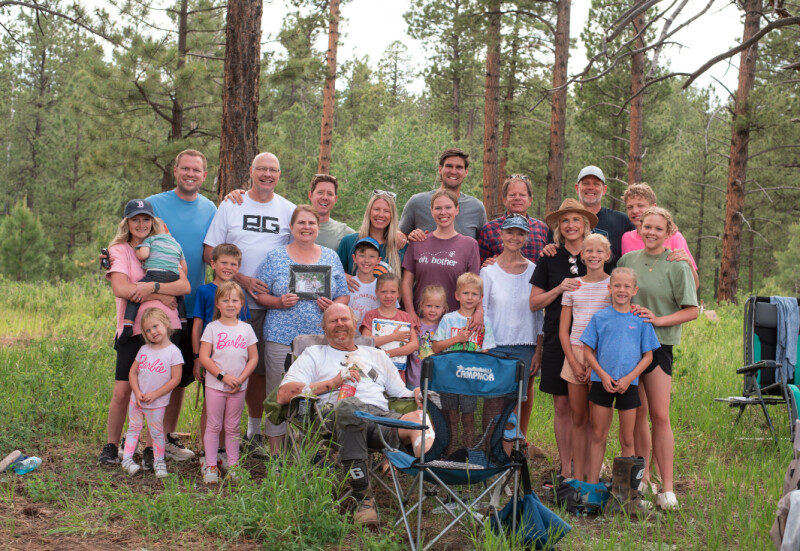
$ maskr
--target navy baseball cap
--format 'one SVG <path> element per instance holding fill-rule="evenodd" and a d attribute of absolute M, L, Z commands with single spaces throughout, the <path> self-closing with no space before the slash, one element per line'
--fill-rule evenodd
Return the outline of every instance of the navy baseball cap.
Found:
<path fill-rule="evenodd" d="M 154 218 L 155 217 L 152 205 L 149 201 L 142 199 L 133 199 L 128 202 L 125 207 L 124 216 L 126 218 L 131 218 L 139 214 L 146 214 Z"/>

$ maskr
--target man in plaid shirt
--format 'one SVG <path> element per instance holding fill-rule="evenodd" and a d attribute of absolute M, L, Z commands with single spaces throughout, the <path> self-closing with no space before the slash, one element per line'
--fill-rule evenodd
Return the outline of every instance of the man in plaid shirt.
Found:
<path fill-rule="evenodd" d="M 529 225 L 529 234 L 528 239 L 521 251 L 524 257 L 535 263 L 538 259 L 541 250 L 548 241 L 548 226 L 542 221 L 528 216 L 527 212 L 532 203 L 532 187 L 528 177 L 521 174 L 513 174 L 505 180 L 502 187 L 503 203 L 506 209 L 506 214 L 485 224 L 478 234 L 479 251 L 482 264 L 489 258 L 499 255 L 504 250 L 500 236 L 501 227 L 507 216 L 512 215 L 518 215 L 527 218 Z"/>

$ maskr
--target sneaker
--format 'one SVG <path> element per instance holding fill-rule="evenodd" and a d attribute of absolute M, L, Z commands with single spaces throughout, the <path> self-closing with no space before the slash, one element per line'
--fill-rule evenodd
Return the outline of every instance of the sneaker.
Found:
<path fill-rule="evenodd" d="M 98 464 L 103 465 L 118 465 L 120 461 L 119 457 L 119 453 L 116 444 L 112 443 L 107 443 L 103 448 L 100 455 L 98 459 Z"/>
<path fill-rule="evenodd" d="M 154 457 L 153 448 L 148 446 L 149 447 L 145 447 L 142 453 L 142 460 L 141 465 L 143 470 L 148 471 L 153 470 L 154 466 Z"/>
<path fill-rule="evenodd" d="M 375 526 L 378 522 L 377 513 L 372 498 L 365 498 L 360 502 L 354 515 L 355 524 L 367 526 Z"/>
<path fill-rule="evenodd" d="M 226 467 L 227 465 L 227 455 L 224 448 L 220 448 L 222 449 L 218 449 L 217 457 L 217 461 L 218 467 Z"/>
<path fill-rule="evenodd" d="M 219 477 L 218 470 L 216 466 L 205 466 L 203 472 L 203 482 L 206 484 L 217 484 L 219 481 Z"/>
<path fill-rule="evenodd" d="M 136 474 L 140 470 L 140 466 L 131 458 L 122 461 L 122 467 L 128 474 L 132 476 Z"/>
<path fill-rule="evenodd" d="M 657 506 L 663 510 L 675 510 L 679 509 L 679 505 L 676 497 L 673 492 L 665 492 L 658 494 L 656 501 Z"/>
<path fill-rule="evenodd" d="M 170 433 L 166 435 L 165 450 L 166 456 L 176 461 L 183 461 L 195 458 L 195 455 L 192 451 L 185 448 L 176 433 Z"/>
<path fill-rule="evenodd" d="M 154 469 L 156 478 L 164 478 L 168 476 L 168 472 L 167 470 L 165 461 L 162 459 L 154 462 Z"/>
<path fill-rule="evenodd" d="M 250 456 L 257 459 L 269 459 L 270 455 L 267 451 L 264 444 L 263 438 L 261 434 L 255 434 L 249 437 L 245 437 L 242 442 L 243 448 L 247 450 Z"/>

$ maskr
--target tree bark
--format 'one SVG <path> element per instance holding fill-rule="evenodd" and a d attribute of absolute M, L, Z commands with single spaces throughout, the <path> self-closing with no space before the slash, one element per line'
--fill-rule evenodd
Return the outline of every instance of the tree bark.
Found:
<path fill-rule="evenodd" d="M 229 0 L 227 8 L 226 44 L 224 67 L 224 77 L 221 136 L 220 143 L 219 194 L 220 200 L 234 188 L 243 188 L 249 177 L 249 168 L 258 150 L 258 113 L 262 4 L 260 0 Z"/>
<path fill-rule="evenodd" d="M 643 128 L 643 101 L 645 52 L 635 53 L 631 58 L 631 95 L 632 99 L 630 103 L 630 137 L 628 161 L 628 185 L 642 182 L 642 150 Z M 636 37 L 634 41 L 634 48 L 638 50 L 644 48 L 644 30 L 646 22 L 644 11 L 633 19 L 633 30 Z"/>
<path fill-rule="evenodd" d="M 483 167 L 483 200 L 487 215 L 493 218 L 499 212 L 497 196 L 498 186 L 498 155 L 499 91 L 501 12 L 500 12 L 501 0 L 491 0 L 489 4 L 489 23 L 487 39 L 487 52 L 485 90 L 484 144 Z"/>
<path fill-rule="evenodd" d="M 726 206 L 719 286 L 718 301 L 735 301 L 738 288 L 741 248 L 741 236 L 743 221 L 744 196 L 747 167 L 750 127 L 748 103 L 749 95 L 754 86 L 756 68 L 758 43 L 742 51 L 739 69 L 739 78 L 732 123 L 732 134 L 726 197 Z M 743 41 L 747 41 L 760 30 L 761 0 L 746 0 Z"/>
<path fill-rule="evenodd" d="M 553 87 L 558 89 L 553 95 L 552 100 L 546 200 L 546 213 L 558 210 L 561 200 L 561 195 L 565 141 L 567 90 L 566 86 L 569 55 L 569 32 L 571 0 L 558 0 L 555 45 L 555 58 L 553 72 Z"/>
<path fill-rule="evenodd" d="M 515 31 L 512 38 L 511 51 L 507 76 L 507 90 L 504 98 L 503 111 L 503 128 L 501 142 L 501 157 L 500 161 L 498 182 L 501 183 L 505 181 L 506 177 L 506 170 L 508 159 L 508 149 L 510 142 L 513 112 L 512 105 L 515 91 L 516 83 L 517 57 L 519 49 L 519 38 L 516 25 L 514 27 Z M 502 189 L 499 189 L 498 204 L 502 204 Z"/>
<path fill-rule="evenodd" d="M 334 122 L 335 100 L 335 85 L 336 81 L 339 15 L 340 0 L 330 0 L 328 47 L 326 54 L 326 61 L 328 69 L 323 90 L 323 107 L 321 127 L 319 156 L 317 174 L 328 174 L 330 170 L 333 126 Z"/>
<path fill-rule="evenodd" d="M 183 68 L 186 62 L 187 46 L 188 24 L 188 0 L 181 0 L 179 16 L 178 49 L 178 57 L 176 69 L 176 79 L 178 74 Z M 177 141 L 182 139 L 182 134 L 184 111 L 182 102 L 178 95 L 180 87 L 176 86 L 171 98 L 172 103 L 171 110 L 171 127 L 170 134 L 168 138 L 169 142 Z M 174 188 L 173 159 L 167 162 L 163 171 L 161 187 L 162 191 L 168 191 Z"/>

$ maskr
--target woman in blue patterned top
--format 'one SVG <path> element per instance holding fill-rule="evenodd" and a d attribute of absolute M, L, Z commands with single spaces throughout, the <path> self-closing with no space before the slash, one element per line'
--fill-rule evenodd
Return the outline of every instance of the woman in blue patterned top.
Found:
<path fill-rule="evenodd" d="M 269 294 L 261 294 L 256 297 L 257 302 L 267 308 L 264 330 L 267 394 L 280 384 L 284 369 L 284 363 L 294 337 L 303 334 L 322 334 L 322 314 L 333 302 L 348 303 L 349 295 L 342 265 L 336 253 L 332 250 L 315 244 L 319 228 L 319 215 L 310 205 L 298 205 L 290 220 L 290 229 L 293 240 L 290 244 L 268 251 L 255 276 L 269 287 Z M 298 295 L 289 291 L 290 269 L 291 265 L 331 266 L 331 298 L 322 297 L 316 300 L 301 300 Z M 285 425 L 273 426 L 268 423 L 266 428 L 267 436 L 277 437 L 285 435 Z"/>

